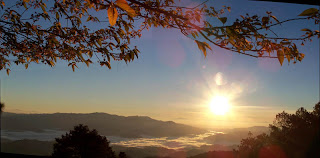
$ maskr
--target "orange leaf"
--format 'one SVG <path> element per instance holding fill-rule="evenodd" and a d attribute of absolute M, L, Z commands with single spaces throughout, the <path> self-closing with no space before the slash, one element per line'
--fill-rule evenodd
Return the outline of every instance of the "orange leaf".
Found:
<path fill-rule="evenodd" d="M 212 50 L 210 46 L 205 42 L 201 42 L 197 40 L 194 41 L 197 43 L 198 47 L 203 53 L 206 58 L 207 53 L 206 51 L 206 47 L 207 48 L 211 50 Z"/>
<path fill-rule="evenodd" d="M 6 69 L 6 70 L 8 77 L 11 70 L 10 69 Z"/>
<path fill-rule="evenodd" d="M 135 17 L 136 15 L 135 10 L 131 8 L 128 4 L 126 0 L 116 0 L 115 3 L 116 5 L 127 12 L 130 17 Z"/>
<path fill-rule="evenodd" d="M 107 10 L 110 25 L 113 26 L 116 24 L 117 16 L 118 18 L 118 13 L 115 7 L 111 5 L 108 9 L 108 12 Z"/>
<path fill-rule="evenodd" d="M 282 66 L 284 59 L 284 55 L 282 50 L 278 50 L 277 52 L 277 56 L 279 61 L 281 65 Z"/>

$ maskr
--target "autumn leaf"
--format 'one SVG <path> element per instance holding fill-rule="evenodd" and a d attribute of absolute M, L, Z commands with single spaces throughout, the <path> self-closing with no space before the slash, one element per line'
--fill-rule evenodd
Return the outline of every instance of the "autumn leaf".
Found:
<path fill-rule="evenodd" d="M 279 21 L 276 17 L 271 15 L 271 16 L 275 21 L 279 23 Z"/>
<path fill-rule="evenodd" d="M 69 62 L 73 69 L 76 67 L 75 63 L 80 62 L 88 65 L 91 64 L 91 58 L 96 58 L 106 59 L 110 62 L 102 64 L 110 68 L 111 60 L 130 62 L 138 57 L 138 48 L 133 49 L 129 41 L 137 37 L 141 37 L 143 28 L 150 29 L 161 26 L 166 29 L 173 28 L 178 28 L 186 37 L 190 34 L 197 44 L 200 51 L 206 57 L 207 53 L 206 51 L 211 48 L 208 44 L 209 42 L 218 47 L 235 52 L 240 52 L 252 57 L 267 57 L 260 50 L 270 53 L 282 48 L 277 58 L 282 66 L 283 58 L 287 58 L 289 64 L 291 59 L 295 62 L 303 59 L 304 55 L 299 53 L 294 43 L 306 42 L 307 38 L 311 40 L 311 37 L 320 37 L 319 30 L 301 28 L 306 36 L 297 40 L 293 37 L 286 36 L 282 37 L 270 37 L 269 33 L 276 34 L 270 28 L 290 21 L 285 19 L 281 22 L 268 11 L 265 17 L 258 15 L 251 16 L 248 14 L 235 22 L 222 15 L 224 9 L 230 11 L 230 7 L 225 7 L 220 11 L 215 10 L 214 7 L 204 5 L 202 10 L 200 6 L 193 9 L 176 5 L 179 0 L 143 0 L 139 1 L 125 0 L 85 0 L 81 1 L 77 0 L 70 2 L 70 0 L 59 0 L 54 3 L 47 3 L 51 6 L 46 7 L 46 2 L 31 0 L 21 0 L 14 8 L 8 7 L 4 8 L 5 3 L 4 0 L 0 0 L 0 6 L 3 10 L 3 15 L 5 22 L 0 23 L 0 27 L 6 27 L 0 30 L 2 44 L 7 45 L 1 50 L 3 58 L 0 62 L 0 70 L 5 70 L 10 67 L 11 60 L 18 64 L 23 64 L 28 69 L 28 64 L 35 63 L 45 63 L 46 65 L 53 66 L 60 60 Z M 214 27 L 214 21 L 204 19 L 204 25 L 194 25 L 189 21 L 200 21 L 203 14 L 215 19 L 221 24 L 225 24 L 230 23 L 230 25 L 221 27 Z M 299 15 L 311 18 L 319 15 L 319 9 L 313 8 L 307 9 Z M 107 18 L 110 24 L 102 28 L 98 27 L 90 30 L 88 26 L 92 23 L 105 21 Z M 36 7 L 38 11 L 30 10 L 30 14 L 23 14 L 23 6 L 32 8 Z M 98 14 L 107 12 L 108 15 L 102 19 L 94 13 L 89 12 L 91 9 L 96 10 Z M 53 7 L 58 9 L 54 12 L 45 11 Z M 38 12 L 40 16 L 32 16 Z M 61 21 L 61 18 L 67 16 L 67 18 Z M 295 20 L 302 20 L 306 18 L 298 18 Z M 42 24 L 41 21 L 46 21 L 46 24 Z M 68 25 L 70 21 L 73 25 Z M 284 40 L 274 40 L 279 38 Z M 55 17 L 55 21 L 51 19 Z"/>
<path fill-rule="evenodd" d="M 113 26 L 116 24 L 117 16 L 118 18 L 118 13 L 116 9 L 113 5 L 111 5 L 108 10 L 107 13 L 108 13 L 108 17 L 110 25 Z"/>
<path fill-rule="evenodd" d="M 310 8 L 305 10 L 300 14 L 298 15 L 300 16 L 311 16 L 316 14 L 319 10 L 315 8 Z"/>
<path fill-rule="evenodd" d="M 279 61 L 281 65 L 282 66 L 284 59 L 284 55 L 282 50 L 278 50 L 277 52 L 277 56 Z"/>
<path fill-rule="evenodd" d="M 135 17 L 136 15 L 135 10 L 132 9 L 128 4 L 126 0 L 116 0 L 115 3 L 116 5 L 127 12 L 130 17 Z"/>
<path fill-rule="evenodd" d="M 106 61 L 106 66 L 110 69 L 111 69 L 111 65 L 109 61 Z"/>
<path fill-rule="evenodd" d="M 301 29 L 301 31 L 305 31 L 312 32 L 312 30 L 305 28 L 303 29 Z"/>
<path fill-rule="evenodd" d="M 305 55 L 306 54 L 300 53 L 300 56 L 298 58 L 299 61 L 301 62 L 303 59 Z"/>
<path fill-rule="evenodd" d="M 220 17 L 222 18 L 217 18 L 224 24 L 225 24 L 227 20 L 227 17 Z"/>
<path fill-rule="evenodd" d="M 102 43 L 100 38 L 98 41 L 97 39 L 97 43 L 101 46 L 102 46 Z"/>
<path fill-rule="evenodd" d="M 206 58 L 207 53 L 206 52 L 206 48 L 210 49 L 211 50 L 212 50 L 210 46 L 205 42 L 201 42 L 197 40 L 194 41 L 197 43 L 198 47 L 203 53 Z"/>
<path fill-rule="evenodd" d="M 74 73 L 75 70 L 75 65 L 72 65 L 72 69 Z"/>
<path fill-rule="evenodd" d="M 78 68 L 76 64 L 74 63 L 72 63 L 68 64 L 72 66 L 73 73 L 75 71 L 75 67 Z"/>
<path fill-rule="evenodd" d="M 10 69 L 6 69 L 6 70 L 8 77 L 11 70 Z"/>
<path fill-rule="evenodd" d="M 288 61 L 288 63 L 290 63 L 290 59 L 291 60 L 289 48 L 285 47 L 283 50 L 284 53 Z"/>

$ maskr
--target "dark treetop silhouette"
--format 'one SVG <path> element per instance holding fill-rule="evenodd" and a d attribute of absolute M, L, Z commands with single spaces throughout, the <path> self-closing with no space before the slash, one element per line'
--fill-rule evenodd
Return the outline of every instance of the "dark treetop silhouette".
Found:
<path fill-rule="evenodd" d="M 255 137 L 250 136 L 242 141 L 239 147 L 239 154 L 240 158 L 270 157 L 279 158 L 287 157 L 290 158 L 313 157 L 320 157 L 320 118 L 320 101 L 315 106 L 312 112 L 308 112 L 305 108 L 300 108 L 298 109 L 295 114 L 289 114 L 285 112 L 279 113 L 276 118 L 273 124 L 269 126 L 270 130 L 270 135 L 262 134 Z"/>
<path fill-rule="evenodd" d="M 75 128 L 65 135 L 64 136 L 63 134 L 61 138 L 56 138 L 56 143 L 54 144 L 54 148 L 53 152 L 52 157 L 61 158 L 114 158 L 116 157 L 114 152 L 110 146 L 109 147 L 109 142 L 106 137 L 99 135 L 97 131 L 95 130 L 89 130 L 88 126 L 83 125 L 79 125 L 74 127 Z"/>

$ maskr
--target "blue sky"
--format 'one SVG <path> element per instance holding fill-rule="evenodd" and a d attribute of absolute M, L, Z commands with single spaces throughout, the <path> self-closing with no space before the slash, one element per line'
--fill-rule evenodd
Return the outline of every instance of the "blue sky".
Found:
<path fill-rule="evenodd" d="M 141 38 L 133 41 L 138 46 L 141 52 L 139 59 L 127 64 L 123 62 L 113 62 L 111 70 L 96 64 L 86 67 L 83 63 L 75 72 L 64 62 L 60 62 L 53 68 L 39 64 L 31 64 L 27 70 L 23 66 L 12 66 L 10 76 L 7 76 L 5 71 L 0 72 L 2 87 L 1 99 L 6 103 L 6 110 L 14 112 L 33 112 L 42 113 L 65 112 L 85 113 L 94 112 L 104 112 L 122 115 L 146 115 L 157 119 L 174 121 L 202 127 L 242 127 L 256 125 L 267 125 L 272 122 L 276 114 L 284 110 L 292 112 L 302 106 L 310 110 L 319 99 L 319 39 L 315 39 L 311 42 L 299 47 L 300 51 L 306 54 L 305 59 L 296 64 L 284 62 L 282 68 L 277 59 L 255 59 L 214 47 L 205 59 L 198 49 L 196 43 L 184 36 L 178 30 L 165 30 L 157 28 L 144 32 Z M 280 20 L 297 17 L 303 10 L 315 6 L 291 4 L 264 2 L 255 2 L 243 0 L 231 1 L 220 1 L 209 1 L 208 5 L 213 5 L 218 8 L 224 5 L 231 7 L 231 13 L 225 13 L 230 20 L 246 13 L 264 15 L 266 11 L 271 11 Z M 230 96 L 231 109 L 230 115 L 223 116 L 216 116 L 208 112 L 208 103 L 215 94 Z M 313 23 L 297 23 L 293 22 L 276 28 L 276 32 L 281 36 L 300 36 L 302 28 L 318 29 Z M 217 76 L 223 84 L 218 85 L 216 81 Z"/>

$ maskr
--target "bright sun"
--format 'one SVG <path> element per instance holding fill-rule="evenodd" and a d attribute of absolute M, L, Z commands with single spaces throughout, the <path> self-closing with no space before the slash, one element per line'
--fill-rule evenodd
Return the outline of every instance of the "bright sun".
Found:
<path fill-rule="evenodd" d="M 227 97 L 223 96 L 215 96 L 211 101 L 210 106 L 210 110 L 216 115 L 224 115 L 229 111 L 230 107 L 229 101 Z"/>

